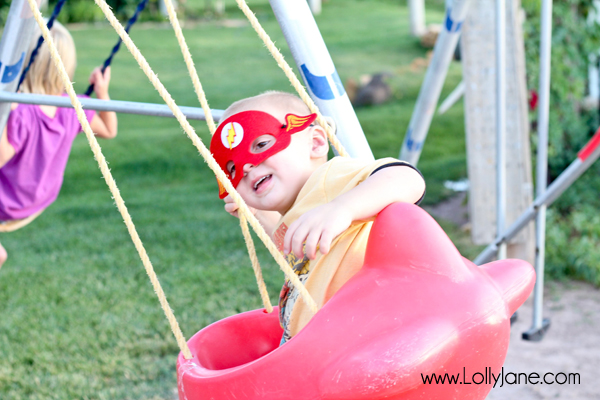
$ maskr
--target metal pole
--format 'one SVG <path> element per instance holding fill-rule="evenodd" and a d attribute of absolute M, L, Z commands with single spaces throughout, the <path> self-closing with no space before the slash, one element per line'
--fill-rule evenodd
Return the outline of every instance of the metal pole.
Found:
<path fill-rule="evenodd" d="M 543 0 L 541 12 L 540 62 L 539 85 L 538 93 L 539 97 L 538 108 L 538 135 L 536 181 L 536 197 L 542 196 L 546 190 L 547 182 L 548 127 L 549 123 L 549 107 L 550 85 L 551 57 L 552 15 L 552 0 Z M 545 249 L 546 206 L 541 204 L 536 217 L 536 246 L 535 259 L 536 281 L 534 289 L 534 299 L 532 325 L 530 329 L 523 333 L 523 338 L 529 340 L 541 340 L 545 332 L 549 327 L 549 320 L 543 322 L 543 293 L 544 283 Z"/>
<path fill-rule="evenodd" d="M 410 19 L 410 26 L 411 34 L 418 37 L 425 33 L 425 7 L 424 0 L 408 0 Z"/>
<path fill-rule="evenodd" d="M 16 90 L 23 65 L 28 49 L 37 25 L 32 15 L 28 4 L 26 0 L 13 0 L 11 4 L 7 19 L 0 42 L 0 90 L 12 92 Z M 6 124 L 10 110 L 10 104 L 0 104 L 0 137 Z"/>
<path fill-rule="evenodd" d="M 270 4 L 279 23 L 293 56 L 311 96 L 323 115 L 334 118 L 337 128 L 337 136 L 352 157 L 368 160 L 375 160 L 365 136 L 340 79 L 312 14 L 306 1 L 270 0 Z"/>
<path fill-rule="evenodd" d="M 175 117 L 167 105 L 136 102 L 121 101 L 115 100 L 101 100 L 89 98 L 80 98 L 83 108 L 99 111 L 113 111 L 123 113 L 164 117 Z M 0 91 L 0 107 L 8 104 L 9 108 L 11 102 L 73 108 L 69 98 L 61 96 L 15 93 Z M 204 111 L 200 108 L 179 106 L 181 110 L 188 119 L 201 120 L 205 120 L 205 116 Z M 211 110 L 214 119 L 218 120 L 222 117 L 224 110 Z"/>
<path fill-rule="evenodd" d="M 579 153 L 577 158 L 557 177 L 541 196 L 536 198 L 534 201 L 509 228 L 500 235 L 478 255 L 474 262 L 475 264 L 480 265 L 487 262 L 497 253 L 498 247 L 501 243 L 506 242 L 511 239 L 536 216 L 538 209 L 542 206 L 549 206 L 557 198 L 591 166 L 600 156 L 600 128 Z"/>
<path fill-rule="evenodd" d="M 308 0 L 308 3 L 312 13 L 314 14 L 312 15 L 318 15 L 321 13 L 322 9 L 322 7 L 321 0 Z"/>
<path fill-rule="evenodd" d="M 496 215 L 497 235 L 501 235 L 505 228 L 506 211 L 507 207 L 506 202 L 506 131 L 505 127 L 506 109 L 506 60 L 505 56 L 506 8 L 505 0 L 496 0 L 496 142 L 497 147 L 496 152 L 496 190 L 497 200 Z M 506 242 L 499 246 L 497 259 L 506 259 Z"/>
<path fill-rule="evenodd" d="M 463 79 L 453 91 L 449 94 L 445 100 L 443 100 L 437 111 L 438 115 L 441 115 L 448 111 L 463 95 L 464 97 L 465 89 L 465 83 Z"/>
<path fill-rule="evenodd" d="M 456 0 L 451 7 L 447 7 L 446 15 L 442 30 L 437 39 L 433 53 L 433 57 L 425 76 L 404 140 L 400 154 L 400 158 L 414 165 L 418 163 L 421 151 L 428 132 L 451 60 L 459 38 L 461 28 L 468 11 L 471 0 Z"/>

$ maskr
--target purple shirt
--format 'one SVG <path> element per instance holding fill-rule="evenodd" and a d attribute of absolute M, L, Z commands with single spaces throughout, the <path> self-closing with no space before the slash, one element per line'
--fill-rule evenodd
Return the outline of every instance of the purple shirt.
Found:
<path fill-rule="evenodd" d="M 64 172 L 71 149 L 73 140 L 82 129 L 74 109 L 68 108 L 57 108 L 54 118 L 47 116 L 37 105 L 19 104 L 17 108 L 10 112 L 7 124 L 7 140 L 14 148 L 15 154 L 0 170 L 0 219 L 5 221 L 25 218 L 45 208 L 55 201 L 62 185 Z M 95 114 L 94 110 L 85 110 L 86 116 L 90 122 Z"/>

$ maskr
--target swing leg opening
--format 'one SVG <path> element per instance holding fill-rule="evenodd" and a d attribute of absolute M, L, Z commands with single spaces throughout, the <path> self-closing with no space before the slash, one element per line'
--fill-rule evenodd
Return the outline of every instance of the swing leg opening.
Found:
<path fill-rule="evenodd" d="M 239 366 L 249 363 L 258 359 L 278 348 L 283 333 L 278 321 L 278 312 L 266 313 L 261 310 L 257 310 L 230 317 L 206 327 L 190 340 L 190 347 L 200 365 L 209 370 L 222 370 Z"/>

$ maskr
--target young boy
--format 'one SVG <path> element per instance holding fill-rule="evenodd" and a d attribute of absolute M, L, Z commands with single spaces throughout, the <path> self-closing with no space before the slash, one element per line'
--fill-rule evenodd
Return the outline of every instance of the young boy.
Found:
<path fill-rule="evenodd" d="M 233 103 L 225 112 L 211 142 L 211 151 L 247 204 L 256 211 L 256 216 L 268 232 L 272 232 L 273 239 L 320 308 L 362 267 L 367 240 L 374 217 L 384 208 L 394 202 L 418 203 L 424 195 L 425 184 L 420 172 L 407 163 L 390 158 L 369 162 L 340 157 L 327 161 L 328 145 L 325 130 L 313 123 L 316 117 L 298 97 L 282 92 L 268 92 Z M 282 345 L 308 323 L 312 314 L 295 289 L 286 281 L 280 295 L 280 320 L 284 330 Z M 237 206 L 221 187 L 219 196 L 225 199 L 225 210 L 237 217 Z"/>

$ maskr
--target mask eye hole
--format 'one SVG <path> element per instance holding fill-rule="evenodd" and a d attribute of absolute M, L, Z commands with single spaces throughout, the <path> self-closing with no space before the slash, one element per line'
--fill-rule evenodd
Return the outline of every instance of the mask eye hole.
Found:
<path fill-rule="evenodd" d="M 231 178 L 235 178 L 235 174 L 236 170 L 235 165 L 233 161 L 229 161 L 226 166 L 226 168 L 229 173 L 231 177 Z"/>
<path fill-rule="evenodd" d="M 269 134 L 265 134 L 260 136 L 254 140 L 250 149 L 251 153 L 255 154 L 259 154 L 267 150 L 273 146 L 276 142 L 275 137 Z"/>

